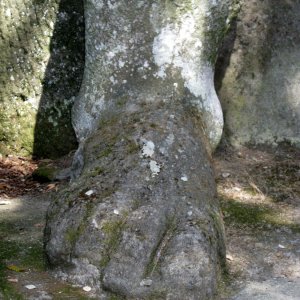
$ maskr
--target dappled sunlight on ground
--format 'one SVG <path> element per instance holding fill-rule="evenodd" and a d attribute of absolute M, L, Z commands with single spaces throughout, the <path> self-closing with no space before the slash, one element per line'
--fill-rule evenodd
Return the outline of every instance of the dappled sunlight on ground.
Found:
<path fill-rule="evenodd" d="M 227 242 L 227 260 L 231 282 L 231 288 L 236 291 L 248 286 L 253 282 L 253 290 L 256 282 L 267 282 L 267 280 L 274 280 L 270 285 L 280 289 L 280 280 L 284 279 L 300 283 L 300 154 L 300 150 L 286 149 L 266 149 L 262 150 L 245 148 L 237 152 L 231 152 L 224 156 L 224 152 L 220 155 L 215 157 L 215 164 L 217 185 L 225 226 Z M 243 298 L 228 298 L 232 299 L 245 299 Z M 300 295 L 300 284 L 298 290 Z"/>

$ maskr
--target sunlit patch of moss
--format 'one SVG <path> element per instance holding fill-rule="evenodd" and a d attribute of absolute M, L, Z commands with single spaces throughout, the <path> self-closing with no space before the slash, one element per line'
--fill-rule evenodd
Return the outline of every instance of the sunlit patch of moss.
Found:
<path fill-rule="evenodd" d="M 100 167 L 96 167 L 93 171 L 89 172 L 89 174 L 91 177 L 95 177 L 104 173 L 104 169 Z"/>
<path fill-rule="evenodd" d="M 120 295 L 111 294 L 108 299 L 111 300 L 123 300 L 126 298 Z"/>
<path fill-rule="evenodd" d="M 84 231 L 88 225 L 88 219 L 91 217 L 93 205 L 92 202 L 87 202 L 85 210 L 85 213 L 78 227 L 76 228 L 69 228 L 66 233 L 65 236 L 66 239 L 71 245 L 73 247 L 80 236 Z"/>
<path fill-rule="evenodd" d="M 267 205 L 258 204 L 250 203 L 244 203 L 240 202 L 230 199 L 223 199 L 221 202 L 223 212 L 225 217 L 224 218 L 225 224 L 229 225 L 238 226 L 247 226 L 250 228 L 256 229 L 260 228 L 264 229 L 277 228 L 283 227 L 288 228 L 295 232 L 300 232 L 300 224 L 292 223 L 285 219 L 280 216 L 280 212 L 276 212 L 274 209 Z"/>
<path fill-rule="evenodd" d="M 107 114 L 107 115 L 102 117 L 99 122 L 99 128 L 110 127 L 116 124 L 119 120 L 119 116 L 115 114 Z"/>
<path fill-rule="evenodd" d="M 262 225 L 267 223 L 266 217 L 274 212 L 268 207 L 260 205 L 255 204 L 243 203 L 235 201 L 230 199 L 228 200 L 222 201 L 222 208 L 225 218 L 225 222 L 228 224 L 239 225 L 244 224 L 253 227 L 258 227 Z"/>
<path fill-rule="evenodd" d="M 117 220 L 113 220 L 107 221 L 102 225 L 102 229 L 106 236 L 104 243 L 105 243 L 105 253 L 104 253 L 100 262 L 100 266 L 101 268 L 105 268 L 109 262 L 111 258 L 111 256 L 115 251 L 120 242 L 123 230 L 126 222 L 127 217 L 126 213 L 123 217 Z"/>
<path fill-rule="evenodd" d="M 140 146 L 134 141 L 132 140 L 128 140 L 127 147 L 126 146 L 128 154 L 132 154 L 136 153 L 140 150 Z"/>
<path fill-rule="evenodd" d="M 169 293 L 165 290 L 167 289 L 158 289 L 160 290 L 156 290 L 151 292 L 150 293 L 146 298 L 148 300 L 162 300 L 167 299 L 167 293 Z"/>
<path fill-rule="evenodd" d="M 68 286 L 65 286 L 61 289 L 59 290 L 59 294 L 56 294 L 55 297 L 56 300 L 73 299 L 79 300 L 83 300 L 90 299 L 80 290 L 82 289 L 70 286 L 66 285 Z"/>
<path fill-rule="evenodd" d="M 112 147 L 109 146 L 103 150 L 99 153 L 98 158 L 108 157 L 112 152 Z"/>

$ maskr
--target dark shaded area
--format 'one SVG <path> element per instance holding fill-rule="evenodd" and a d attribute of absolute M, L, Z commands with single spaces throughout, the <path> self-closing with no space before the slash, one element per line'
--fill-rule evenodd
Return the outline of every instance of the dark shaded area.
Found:
<path fill-rule="evenodd" d="M 227 34 L 224 39 L 222 44 L 218 52 L 217 56 L 217 60 L 215 66 L 215 75 L 214 80 L 216 92 L 218 92 L 222 86 L 222 82 L 226 72 L 227 67 L 229 66 L 230 60 L 231 55 L 234 47 L 234 43 L 236 38 L 237 18 L 234 18 L 232 21 L 231 26 Z"/>
<path fill-rule="evenodd" d="M 67 0 L 61 0 L 60 2 L 50 48 L 51 54 L 47 67 L 43 83 L 43 91 L 38 112 L 35 130 L 33 155 L 37 158 L 44 157 L 56 158 L 68 153 L 77 147 L 77 141 L 71 123 L 71 108 L 75 97 L 79 91 L 83 75 L 84 65 L 85 46 L 84 31 L 84 9 L 82 0 L 69 1 Z"/>

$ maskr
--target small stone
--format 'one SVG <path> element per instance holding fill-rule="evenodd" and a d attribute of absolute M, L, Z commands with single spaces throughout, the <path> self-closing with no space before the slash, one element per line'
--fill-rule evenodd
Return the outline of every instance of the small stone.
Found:
<path fill-rule="evenodd" d="M 114 208 L 114 212 L 113 210 L 114 214 L 119 215 L 120 214 L 119 210 L 115 209 Z"/>
<path fill-rule="evenodd" d="M 227 254 L 226 257 L 227 260 L 232 261 L 233 261 L 233 257 L 231 255 Z"/>
<path fill-rule="evenodd" d="M 16 278 L 8 278 L 8 280 L 7 278 L 8 282 L 17 283 L 18 281 L 18 279 Z"/>
<path fill-rule="evenodd" d="M 231 174 L 227 172 L 223 173 L 222 174 L 223 179 L 224 178 L 228 178 Z"/>
<path fill-rule="evenodd" d="M 287 248 L 286 247 L 280 244 L 279 243 L 278 248 L 283 249 Z"/>
<path fill-rule="evenodd" d="M 233 190 L 239 192 L 242 190 L 240 187 L 234 187 Z"/>
<path fill-rule="evenodd" d="M 36 286 L 34 285 L 26 285 L 25 288 L 29 290 L 36 289 Z"/>
<path fill-rule="evenodd" d="M 153 281 L 150 279 L 144 279 L 140 282 L 140 286 L 147 286 L 148 287 L 152 285 Z"/>
<path fill-rule="evenodd" d="M 93 190 L 90 190 L 86 192 L 85 195 L 90 196 L 95 193 L 94 192 Z"/>
<path fill-rule="evenodd" d="M 90 292 L 92 288 L 89 286 L 84 286 L 83 289 L 85 292 Z"/>

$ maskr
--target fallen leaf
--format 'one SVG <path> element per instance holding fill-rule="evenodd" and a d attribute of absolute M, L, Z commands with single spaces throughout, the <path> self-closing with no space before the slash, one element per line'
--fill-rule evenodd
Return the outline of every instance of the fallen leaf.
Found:
<path fill-rule="evenodd" d="M 233 257 L 231 255 L 227 254 L 226 257 L 227 260 L 232 261 L 233 261 Z"/>
<path fill-rule="evenodd" d="M 6 189 L 10 188 L 10 186 L 4 183 L 0 183 L 0 189 Z"/>
<path fill-rule="evenodd" d="M 53 189 L 56 188 L 56 184 L 52 183 L 54 184 L 48 184 L 46 190 L 48 190 L 48 191 Z"/>
<path fill-rule="evenodd" d="M 87 292 L 90 292 L 91 291 L 91 287 L 90 286 L 87 286 L 83 287 L 83 290 Z"/>
<path fill-rule="evenodd" d="M 222 174 L 223 179 L 224 178 L 228 178 L 231 174 L 227 172 L 223 173 Z"/>

